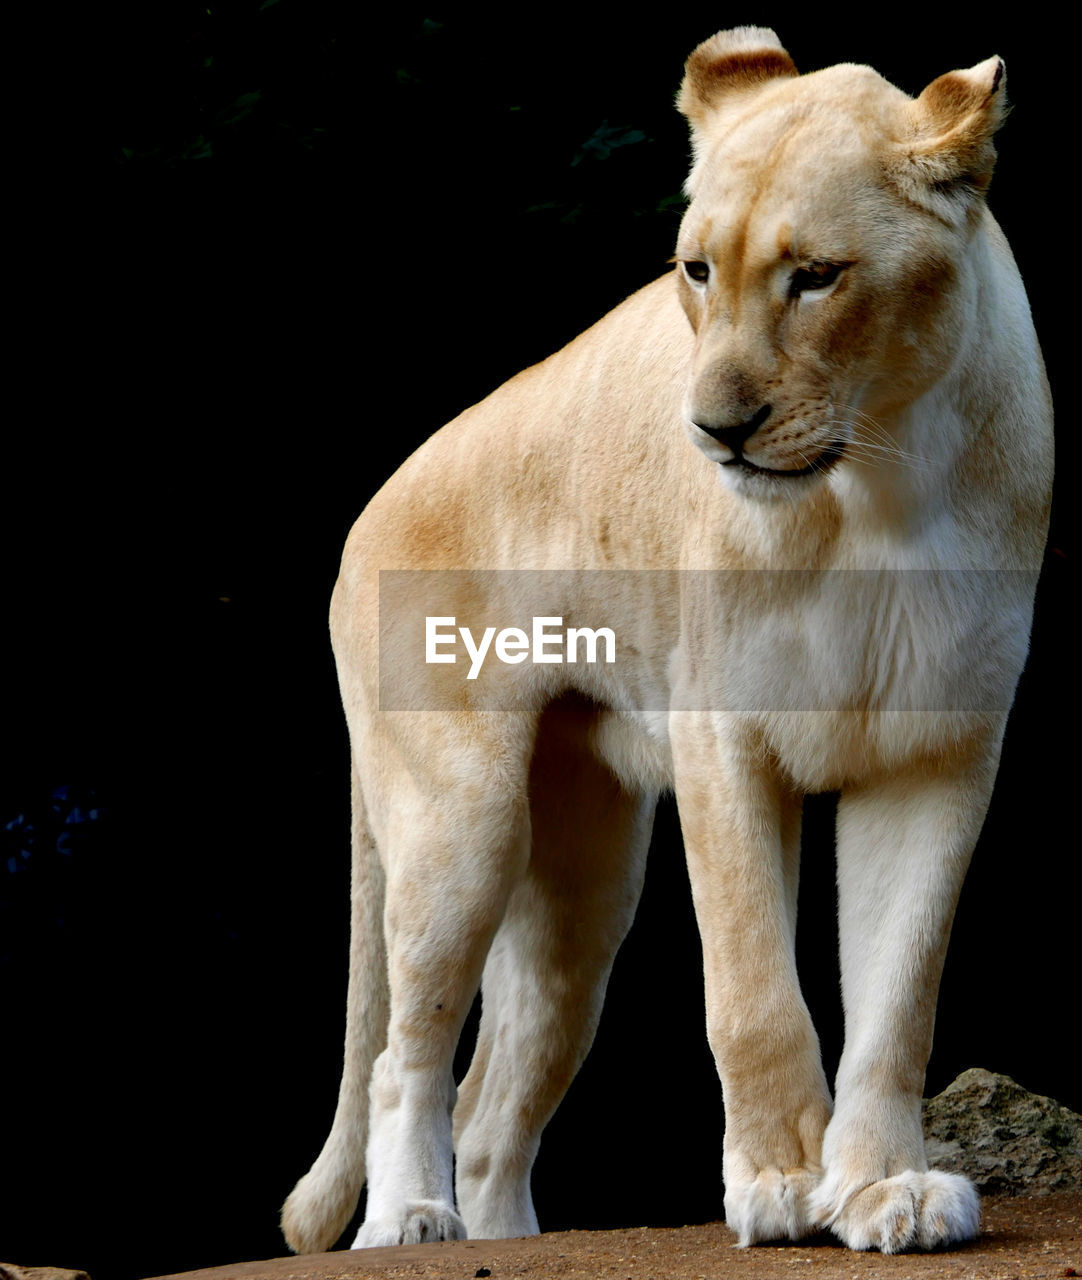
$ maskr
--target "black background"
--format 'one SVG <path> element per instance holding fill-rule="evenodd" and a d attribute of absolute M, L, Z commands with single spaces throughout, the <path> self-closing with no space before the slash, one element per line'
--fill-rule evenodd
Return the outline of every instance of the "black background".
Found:
<path fill-rule="evenodd" d="M 868 62 L 912 94 L 941 71 L 1003 54 L 1013 101 L 991 199 L 1026 276 L 1055 391 L 1071 376 L 1061 210 L 1067 91 L 1039 16 L 947 20 L 931 6 L 890 22 L 833 8 L 828 22 L 781 4 L 754 11 L 696 4 L 648 23 L 607 10 L 401 11 L 377 24 L 341 7 L 276 0 L 247 6 L 183 5 L 91 34 L 77 82 L 42 142 L 39 184 L 20 194 L 27 230 L 10 249 L 28 287 L 18 301 L 4 489 L 4 771 L 0 784 L 0 1098 L 0 1260 L 88 1268 L 95 1280 L 115 1280 L 279 1254 L 278 1205 L 321 1146 L 333 1113 L 340 1060 L 348 929 L 348 754 L 326 632 L 326 608 L 346 530 L 379 484 L 434 428 L 525 365 L 543 357 L 664 268 L 675 238 L 688 145 L 672 101 L 688 51 L 717 28 L 748 21 L 774 25 L 802 70 L 845 60 Z M 1076 852 L 1060 835 L 1073 819 L 1066 611 L 1072 512 L 1061 487 L 1031 656 L 1012 721 L 995 800 L 960 907 L 940 1005 L 929 1093 L 972 1064 L 1007 1072 L 1032 1089 L 1082 1106 L 1077 1061 Z M 547 1135 L 534 1180 L 543 1227 L 695 1222 L 720 1216 L 720 1097 L 703 1030 L 700 960 L 672 804 L 663 802 L 640 916 L 617 963 L 598 1043 Z M 828 797 L 809 802 L 800 943 L 805 980 L 831 1070 L 839 1052 Z"/>

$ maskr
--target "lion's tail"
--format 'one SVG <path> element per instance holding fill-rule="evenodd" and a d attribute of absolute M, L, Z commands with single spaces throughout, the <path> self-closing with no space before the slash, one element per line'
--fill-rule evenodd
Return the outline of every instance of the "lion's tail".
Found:
<path fill-rule="evenodd" d="M 332 1128 L 322 1150 L 309 1172 L 301 1178 L 283 1206 L 280 1226 L 291 1249 L 298 1254 L 328 1251 L 338 1240 L 354 1213 L 365 1178 L 365 1154 L 368 1120 L 368 1092 L 374 1062 L 385 1046 L 389 1011 L 386 957 L 383 930 L 384 880 L 378 854 L 367 823 L 360 786 L 354 768 L 353 775 L 351 938 L 344 1067 Z"/>

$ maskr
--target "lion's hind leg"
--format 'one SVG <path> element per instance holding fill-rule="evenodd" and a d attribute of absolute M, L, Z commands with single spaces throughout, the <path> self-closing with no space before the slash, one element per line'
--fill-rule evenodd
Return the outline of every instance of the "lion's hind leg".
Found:
<path fill-rule="evenodd" d="M 455 1116 L 458 1203 L 471 1237 L 496 1238 L 537 1233 L 529 1179 L 543 1131 L 592 1044 L 613 960 L 633 918 L 640 894 L 656 796 L 629 793 L 587 749 L 584 732 L 593 713 L 589 709 L 560 703 L 543 717 L 530 777 L 532 854 L 525 875 L 510 896 L 507 912 L 486 963 L 482 985 L 482 1018 L 473 1062 L 460 1090 Z"/>
<path fill-rule="evenodd" d="M 456 1096 L 452 1068 L 457 1039 L 478 987 L 486 954 L 526 860 L 529 824 L 526 806 L 526 777 L 533 730 L 524 718 L 435 715 L 412 721 L 397 739 L 372 751 L 378 773 L 379 808 L 374 823 L 385 866 L 385 929 L 391 1009 L 386 1045 L 373 1070 L 367 1155 L 368 1211 L 353 1247 L 385 1246 L 464 1237 L 466 1229 L 454 1206 L 451 1118 Z"/>

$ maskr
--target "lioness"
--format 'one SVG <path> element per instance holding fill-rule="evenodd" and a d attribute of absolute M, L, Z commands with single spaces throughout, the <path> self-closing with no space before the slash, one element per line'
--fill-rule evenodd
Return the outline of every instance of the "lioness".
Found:
<path fill-rule="evenodd" d="M 801 77 L 771 30 L 743 28 L 717 34 L 690 55 L 678 104 L 690 122 L 695 156 L 673 272 L 636 294 L 567 348 L 517 377 L 432 437 L 375 497 L 350 534 L 332 604 L 332 632 L 353 749 L 353 932 L 344 1077 L 329 1140 L 282 1210 L 287 1241 L 298 1252 L 329 1248 L 348 1222 L 368 1171 L 367 1216 L 355 1246 L 536 1233 L 529 1177 L 542 1132 L 592 1043 L 613 958 L 635 913 L 657 795 L 675 788 L 703 948 L 709 1037 L 723 1088 L 725 1213 L 742 1244 L 802 1235 L 824 1224 L 853 1249 L 933 1247 L 975 1235 L 979 1198 L 966 1179 L 927 1169 L 919 1109 L 938 985 L 957 894 L 990 797 L 1007 710 L 1025 657 L 1051 480 L 1051 405 L 1023 288 L 1006 242 L 983 202 L 1005 100 L 1000 58 L 940 76 L 914 101 L 867 67 L 844 64 Z M 832 1100 L 793 960 L 802 795 L 839 790 L 837 845 L 845 1045 Z M 447 645 L 529 617 L 612 630 L 619 658 L 581 662 L 504 643 L 500 664 L 470 674 Z M 484 1007 L 473 1064 L 457 1092 L 451 1073 L 456 1042 L 479 983 Z"/>

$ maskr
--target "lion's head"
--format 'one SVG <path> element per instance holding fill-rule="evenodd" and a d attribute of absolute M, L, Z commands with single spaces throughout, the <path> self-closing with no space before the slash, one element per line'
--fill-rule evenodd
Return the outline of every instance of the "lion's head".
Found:
<path fill-rule="evenodd" d="M 694 50 L 677 104 L 690 121 L 695 162 L 686 187 L 692 200 L 681 225 L 676 256 L 680 300 L 696 334 L 693 370 L 685 405 L 688 433 L 735 489 L 750 495 L 793 494 L 847 458 L 880 458 L 897 445 L 884 423 L 943 376 L 958 354 L 972 276 L 965 264 L 994 162 L 992 137 L 1005 111 L 1003 63 L 995 56 L 969 70 L 949 72 L 913 100 L 868 67 L 844 64 L 801 77 L 773 32 L 757 27 L 720 33 Z"/>

